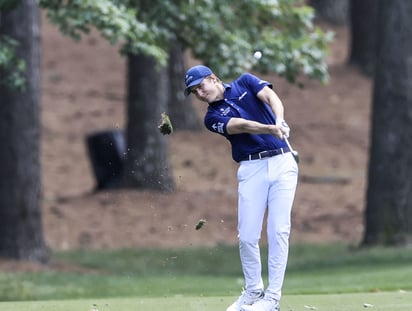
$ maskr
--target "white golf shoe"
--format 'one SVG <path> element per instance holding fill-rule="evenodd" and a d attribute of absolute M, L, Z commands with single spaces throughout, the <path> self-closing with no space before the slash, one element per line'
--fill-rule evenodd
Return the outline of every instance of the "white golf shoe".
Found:
<path fill-rule="evenodd" d="M 241 311 L 280 311 L 280 306 L 279 301 L 275 300 L 261 299 L 251 305 L 244 305 L 241 307 Z"/>
<path fill-rule="evenodd" d="M 236 301 L 225 310 L 228 311 L 242 311 L 241 307 L 244 306 L 249 306 L 262 299 L 263 299 L 264 293 L 263 291 L 250 293 L 246 291 L 243 291 L 242 293 Z"/>

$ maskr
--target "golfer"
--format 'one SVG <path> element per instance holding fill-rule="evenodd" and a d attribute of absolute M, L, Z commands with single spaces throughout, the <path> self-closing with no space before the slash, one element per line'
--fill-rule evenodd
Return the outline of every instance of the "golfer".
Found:
<path fill-rule="evenodd" d="M 238 184 L 238 232 L 240 256 L 245 282 L 245 289 L 237 300 L 226 311 L 279 311 L 282 287 L 287 263 L 291 222 L 291 214 L 298 178 L 298 167 L 285 139 L 289 136 L 290 129 L 284 119 L 284 106 L 269 82 L 260 79 L 247 72 L 229 84 L 223 83 L 207 66 L 199 65 L 189 69 L 185 77 L 186 88 L 184 92 L 186 96 L 192 93 L 201 101 L 208 103 L 208 108 L 204 119 L 205 125 L 209 130 L 225 137 L 231 143 L 232 159 L 240 164 L 237 172 Z M 268 264 L 268 283 L 265 291 L 263 282 L 259 243 L 266 209 L 267 215 Z"/>

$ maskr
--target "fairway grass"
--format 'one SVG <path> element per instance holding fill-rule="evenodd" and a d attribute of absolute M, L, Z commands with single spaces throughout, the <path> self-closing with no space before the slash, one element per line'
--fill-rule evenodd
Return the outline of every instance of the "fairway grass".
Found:
<path fill-rule="evenodd" d="M 236 299 L 244 285 L 241 273 L 237 247 L 220 245 L 212 248 L 197 248 L 158 250 L 144 250 L 140 249 L 99 251 L 89 250 L 63 252 L 54 254 L 54 259 L 83 269 L 82 272 L 47 269 L 36 272 L 9 271 L 0 273 L 0 311 L 91 311 L 95 304 L 98 311 L 118 311 L 163 310 L 172 311 L 223 310 Z M 330 245 L 292 245 L 282 296 L 281 311 L 382 311 L 412 311 L 412 252 L 407 248 L 356 248 L 334 243 Z M 262 247 L 264 275 L 267 275 L 267 249 Z"/>
<path fill-rule="evenodd" d="M 0 302 L 0 310 L 15 311 L 86 311 L 92 310 L 94 306 L 99 311 L 138 311 L 142 310 L 159 311 L 215 311 L 224 310 L 237 297 L 195 297 L 176 296 L 172 297 L 144 298 L 89 299 L 73 300 L 43 301 L 7 302 Z M 329 311 L 356 311 L 360 310 L 381 311 L 410 311 L 412 308 L 412 293 L 399 291 L 397 292 L 369 293 L 341 294 L 317 295 L 287 295 L 283 297 L 281 304 L 281 311 L 306 311 L 310 310 Z"/>

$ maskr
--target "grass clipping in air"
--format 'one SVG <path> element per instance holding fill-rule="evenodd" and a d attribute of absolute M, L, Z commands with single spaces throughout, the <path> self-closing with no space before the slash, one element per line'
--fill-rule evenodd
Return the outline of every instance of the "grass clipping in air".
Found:
<path fill-rule="evenodd" d="M 173 133 L 173 127 L 169 117 L 167 113 L 165 112 L 164 111 L 161 115 L 161 119 L 160 123 L 158 127 L 161 134 L 165 135 L 169 135 Z"/>

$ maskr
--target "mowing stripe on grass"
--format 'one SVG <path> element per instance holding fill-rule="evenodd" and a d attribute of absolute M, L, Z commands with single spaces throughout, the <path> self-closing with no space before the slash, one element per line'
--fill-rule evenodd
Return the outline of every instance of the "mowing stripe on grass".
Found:
<path fill-rule="evenodd" d="M 224 310 L 237 297 L 193 297 L 176 296 L 172 297 L 146 298 L 83 299 L 79 300 L 37 301 L 13 302 L 0 302 L 0 310 L 15 311 L 86 311 L 92 310 L 94 306 L 99 311 L 143 311 L 147 310 L 154 311 L 212 311 Z M 377 293 L 337 294 L 325 295 L 286 295 L 282 300 L 281 306 L 282 310 L 305 311 L 311 310 L 328 311 L 357 311 L 361 310 L 380 311 L 410 311 L 412 308 L 412 293 L 406 292 L 379 292 Z"/>

